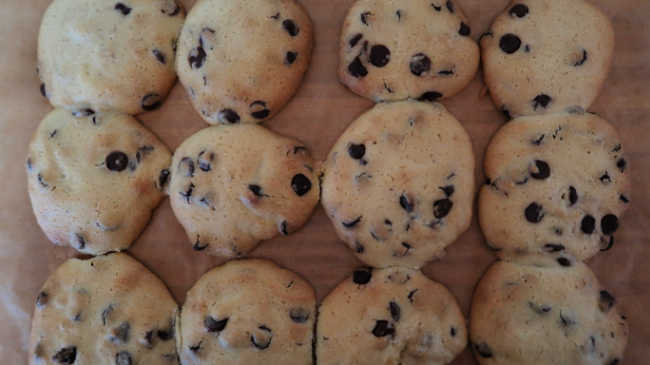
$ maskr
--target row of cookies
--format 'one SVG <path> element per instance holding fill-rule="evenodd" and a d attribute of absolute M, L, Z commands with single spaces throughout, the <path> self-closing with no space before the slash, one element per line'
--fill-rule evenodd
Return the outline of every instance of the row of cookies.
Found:
<path fill-rule="evenodd" d="M 317 310 L 315 294 L 310 284 L 299 276 L 266 260 L 252 259 L 230 261 L 204 274 L 189 291 L 181 310 L 162 282 L 137 261 L 124 253 L 114 253 L 85 260 L 71 259 L 62 264 L 45 282 L 36 300 L 29 349 L 29 364 L 101 364 L 122 365 L 145 364 L 310 364 L 395 363 L 399 361 L 410 363 L 448 363 L 467 346 L 467 328 L 455 298 L 442 286 L 428 279 L 418 271 L 401 268 L 391 268 L 379 270 L 359 269 L 330 293 Z"/>

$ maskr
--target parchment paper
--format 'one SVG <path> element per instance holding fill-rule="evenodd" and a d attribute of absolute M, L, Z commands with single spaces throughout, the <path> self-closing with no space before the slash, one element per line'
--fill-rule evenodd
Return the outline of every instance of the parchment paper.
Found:
<path fill-rule="evenodd" d="M 0 360 L 4 364 L 25 364 L 27 343 L 34 300 L 43 281 L 64 260 L 75 255 L 75 251 L 51 245 L 37 225 L 26 192 L 25 156 L 28 143 L 40 120 L 52 109 L 39 92 L 39 82 L 35 73 L 37 35 L 41 17 L 50 0 L 1 0 L 0 6 Z M 617 42 L 613 67 L 600 97 L 591 109 L 616 125 L 628 154 L 633 182 L 633 194 L 630 209 L 622 221 L 613 249 L 595 257 L 589 263 L 602 282 L 617 298 L 621 310 L 629 319 L 631 334 L 624 364 L 647 364 L 650 360 L 650 249 L 648 227 L 650 215 L 650 129 L 647 124 L 650 111 L 650 0 L 593 0 L 614 20 Z M 330 148 L 349 123 L 373 104 L 347 91 L 336 79 L 338 35 L 345 12 L 353 0 L 302 0 L 315 25 L 315 47 L 313 61 L 299 93 L 280 114 L 266 124 L 270 129 L 303 140 L 317 159 L 324 159 Z M 319 206 L 310 222 L 295 234 L 262 243 L 251 255 L 269 258 L 305 276 L 315 286 L 319 301 L 359 264 L 348 248 L 338 240 L 323 210 Z M 155 213 L 150 224 L 129 251 L 166 282 L 179 304 L 184 301 L 185 293 L 202 274 L 223 260 L 193 252 L 166 199 Z M 475 218 L 471 228 L 450 247 L 445 257 L 426 266 L 424 272 L 430 277 L 446 285 L 458 299 L 467 316 L 474 286 L 494 257 L 485 247 Z M 468 128 L 477 158 L 477 181 L 483 181 L 482 156 L 490 137 L 504 121 L 483 91 L 481 74 L 461 94 L 442 103 Z M 139 116 L 140 120 L 174 150 L 187 136 L 207 126 L 194 111 L 182 87 L 178 83 L 161 109 Z M 486 30 L 494 17 L 506 7 L 508 0 L 456 0 L 469 16 L 473 38 Z M 476 364 L 467 349 L 453 364 Z M 190 9 L 194 0 L 184 0 L 185 9 Z"/>

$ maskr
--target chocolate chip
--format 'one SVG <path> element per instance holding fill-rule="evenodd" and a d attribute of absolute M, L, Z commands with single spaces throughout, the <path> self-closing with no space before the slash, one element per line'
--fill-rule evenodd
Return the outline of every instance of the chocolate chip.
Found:
<path fill-rule="evenodd" d="M 76 359 L 76 352 L 77 354 L 76 346 L 68 346 L 70 347 L 65 347 L 59 350 L 52 358 L 55 362 L 62 364 L 73 364 Z"/>
<path fill-rule="evenodd" d="M 310 191 L 312 185 L 310 180 L 302 173 L 294 175 L 291 182 L 291 187 L 298 196 L 302 196 L 306 194 Z"/>
<path fill-rule="evenodd" d="M 620 194 L 619 198 L 622 202 L 627 204 L 628 202 L 629 204 L 629 199 L 625 196 L 626 195 Z"/>
<path fill-rule="evenodd" d="M 439 92 L 435 91 L 428 91 L 424 93 L 416 100 L 421 101 L 434 102 L 443 97 L 443 94 Z"/>
<path fill-rule="evenodd" d="M 616 298 L 612 295 L 606 290 L 601 290 L 600 293 L 600 298 L 598 301 L 598 306 L 602 312 L 608 312 L 616 303 Z"/>
<path fill-rule="evenodd" d="M 607 171 L 598 179 L 604 184 L 608 184 L 612 181 L 610 176 Z"/>
<path fill-rule="evenodd" d="M 614 237 L 612 236 L 610 236 L 608 241 L 603 241 L 607 238 L 604 237 L 601 237 L 601 245 L 600 251 L 607 251 L 613 247 L 614 243 Z M 608 245 L 604 247 L 602 247 L 602 246 L 604 244 Z"/>
<path fill-rule="evenodd" d="M 203 47 L 199 46 L 194 48 L 189 52 L 188 59 L 189 64 L 191 69 L 197 69 L 201 68 L 204 63 L 206 56 L 205 49 L 204 51 Z"/>
<path fill-rule="evenodd" d="M 193 177 L 194 175 L 195 169 L 195 165 L 193 159 L 189 157 L 183 157 L 179 162 L 178 167 L 178 171 L 183 173 L 182 175 L 186 177 Z"/>
<path fill-rule="evenodd" d="M 47 304 L 49 299 L 49 295 L 46 292 L 42 291 L 38 294 L 36 301 L 36 304 L 37 308 L 41 309 Z"/>
<path fill-rule="evenodd" d="M 311 313 L 307 310 L 303 308 L 299 307 L 295 308 L 292 308 L 289 313 L 289 315 L 292 321 L 296 323 L 302 323 L 306 322 L 309 318 Z"/>
<path fill-rule="evenodd" d="M 591 234 L 594 232 L 595 228 L 596 221 L 594 217 L 590 215 L 585 215 L 587 216 L 584 216 L 581 222 L 581 231 L 586 234 Z"/>
<path fill-rule="evenodd" d="M 504 35 L 500 38 L 499 45 L 502 51 L 508 54 L 512 54 L 516 52 L 521 46 L 521 41 L 519 37 L 513 34 L 509 33 Z"/>
<path fill-rule="evenodd" d="M 417 76 L 421 76 L 422 74 L 430 71 L 431 67 L 431 62 L 429 57 L 423 53 L 417 53 L 412 56 L 409 64 L 411 73 Z"/>
<path fill-rule="evenodd" d="M 461 36 L 468 36 L 471 34 L 471 30 L 469 26 L 463 22 L 462 21 L 458 32 Z"/>
<path fill-rule="evenodd" d="M 433 213 L 435 217 L 439 219 L 443 218 L 448 215 L 453 206 L 453 202 L 449 199 L 444 199 L 436 200 L 433 204 Z"/>
<path fill-rule="evenodd" d="M 143 158 L 145 157 L 154 150 L 154 146 L 147 145 L 139 147 L 136 153 L 136 159 L 137 163 L 140 163 Z"/>
<path fill-rule="evenodd" d="M 45 83 L 41 83 L 40 87 L 40 91 L 43 97 L 47 98 L 46 90 L 46 86 Z"/>
<path fill-rule="evenodd" d="M 572 186 L 570 186 L 569 189 L 569 198 L 570 206 L 572 206 L 578 201 L 578 197 L 577 190 Z"/>
<path fill-rule="evenodd" d="M 128 165 L 129 160 L 127 155 L 123 152 L 119 151 L 114 151 L 107 155 L 105 162 L 106 165 L 109 170 L 119 172 L 125 170 Z"/>
<path fill-rule="evenodd" d="M 269 328 L 263 325 L 261 326 L 257 327 L 265 333 L 255 333 L 251 335 L 250 339 L 252 344 L 257 348 L 261 350 L 265 350 L 270 346 L 272 338 L 272 332 Z"/>
<path fill-rule="evenodd" d="M 249 186 L 248 184 L 248 189 L 254 193 L 257 197 L 268 197 L 268 195 L 264 194 L 261 187 L 259 185 L 251 184 Z"/>
<path fill-rule="evenodd" d="M 507 122 L 513 119 L 508 109 L 507 109 L 504 104 L 500 109 L 501 113 L 505 116 Z"/>
<path fill-rule="evenodd" d="M 132 9 L 126 5 L 120 2 L 118 2 L 114 7 L 114 9 L 122 13 L 122 15 L 126 16 L 129 15 Z"/>
<path fill-rule="evenodd" d="M 536 313 L 542 315 L 547 313 L 551 311 L 552 309 L 550 306 L 542 305 L 537 304 L 532 302 L 528 302 L 530 309 L 532 310 Z"/>
<path fill-rule="evenodd" d="M 452 13 L 454 13 L 454 6 L 452 2 L 453 1 L 448 0 L 446 3 L 446 6 L 448 10 Z"/>
<path fill-rule="evenodd" d="M 355 144 L 353 143 L 348 146 L 348 153 L 351 158 L 359 160 L 360 159 L 364 157 L 366 149 L 364 144 Z"/>
<path fill-rule="evenodd" d="M 279 228 L 279 232 L 283 235 L 287 236 L 288 235 L 288 231 L 287 222 L 285 219 L 284 221 L 282 221 Z"/>
<path fill-rule="evenodd" d="M 454 71 L 452 70 L 442 70 L 438 72 L 438 75 L 445 76 L 449 76 L 454 74 Z"/>
<path fill-rule="evenodd" d="M 205 317 L 204 321 L 204 325 L 207 331 L 211 333 L 223 331 L 226 327 L 229 319 L 229 317 L 223 318 L 225 319 L 218 320 L 213 317 L 209 315 Z"/>
<path fill-rule="evenodd" d="M 226 108 L 226 109 L 221 110 L 218 114 L 218 120 L 222 123 L 236 124 L 240 121 L 240 117 L 239 116 L 234 110 Z"/>
<path fill-rule="evenodd" d="M 156 49 L 155 48 L 152 52 L 156 59 L 162 64 L 166 64 L 166 58 L 164 54 L 160 50 Z"/>
<path fill-rule="evenodd" d="M 111 313 L 113 312 L 114 308 L 110 303 L 102 312 L 101 317 L 103 326 L 104 324 L 105 326 L 107 322 Z"/>
<path fill-rule="evenodd" d="M 197 352 L 200 350 L 202 343 L 202 341 L 201 340 L 198 344 L 194 345 L 190 345 L 189 348 L 191 351 L 196 353 Z"/>
<path fill-rule="evenodd" d="M 289 19 L 285 19 L 282 23 L 284 29 L 288 32 L 290 36 L 294 37 L 298 35 L 300 29 L 299 28 L 294 22 L 293 20 Z"/>
<path fill-rule="evenodd" d="M 189 183 L 191 184 L 188 186 L 187 190 L 179 192 L 179 193 L 186 201 L 189 205 L 191 202 L 191 197 L 193 193 L 195 186 L 193 183 Z"/>
<path fill-rule="evenodd" d="M 175 322 L 174 318 L 169 320 L 168 328 L 164 329 L 159 329 L 157 332 L 157 336 L 163 341 L 168 341 L 174 339 L 175 335 Z"/>
<path fill-rule="evenodd" d="M 582 54 L 582 58 L 574 63 L 573 66 L 578 67 L 578 66 L 582 66 L 588 59 L 588 55 L 587 51 L 583 49 Z"/>
<path fill-rule="evenodd" d="M 363 216 L 358 216 L 358 217 L 351 221 L 343 221 L 342 224 L 344 227 L 349 229 L 354 227 L 355 226 L 361 221 L 362 217 Z"/>
<path fill-rule="evenodd" d="M 132 365 L 132 358 L 129 352 L 125 351 L 121 351 L 115 355 L 115 361 L 116 365 Z"/>
<path fill-rule="evenodd" d="M 414 296 L 418 290 L 419 289 L 413 289 L 415 290 L 411 290 L 407 296 L 408 299 L 410 303 L 413 303 L 414 301 Z"/>
<path fill-rule="evenodd" d="M 176 15 L 180 13 L 181 9 L 179 5 L 173 0 L 167 0 L 163 6 L 161 10 L 162 13 L 167 15 L 171 17 Z"/>
<path fill-rule="evenodd" d="M 93 109 L 87 108 L 83 108 L 72 112 L 72 114 L 73 116 L 78 118 L 85 117 L 95 114 L 95 112 Z"/>
<path fill-rule="evenodd" d="M 361 21 L 364 25 L 368 25 L 368 21 L 367 23 L 368 18 L 372 13 L 367 11 L 360 14 L 360 16 Z"/>
<path fill-rule="evenodd" d="M 147 348 L 151 348 L 153 347 L 153 343 L 154 337 L 153 338 L 154 332 L 155 331 L 151 330 L 145 333 L 142 343 L 143 342 Z"/>
<path fill-rule="evenodd" d="M 377 67 L 384 67 L 389 63 L 390 59 L 390 50 L 386 46 L 382 45 L 375 45 L 371 48 L 369 56 L 369 60 L 371 64 Z"/>
<path fill-rule="evenodd" d="M 201 251 L 207 248 L 210 245 L 207 243 L 201 246 L 201 243 L 198 234 L 195 242 L 192 247 L 194 251 Z"/>
<path fill-rule="evenodd" d="M 617 166 L 621 172 L 624 172 L 625 169 L 627 164 L 625 159 L 621 158 L 617 161 L 616 167 Z"/>
<path fill-rule="evenodd" d="M 205 154 L 205 151 L 201 151 L 201 153 L 199 153 L 198 160 L 197 159 L 198 166 L 201 171 L 207 172 L 211 171 L 211 164 L 210 162 L 214 160 L 215 153 L 211 152 L 209 153 L 207 159 L 202 156 Z"/>
<path fill-rule="evenodd" d="M 277 13 L 269 17 L 276 20 L 278 20 L 280 18 L 280 14 L 278 11 Z"/>
<path fill-rule="evenodd" d="M 474 347 L 475 350 L 481 357 L 486 358 L 492 358 L 493 354 L 491 349 L 485 342 L 479 344 L 475 344 Z"/>
<path fill-rule="evenodd" d="M 376 337 L 394 336 L 395 332 L 395 328 L 390 325 L 388 321 L 384 320 L 377 320 L 375 325 L 372 331 L 372 334 Z"/>
<path fill-rule="evenodd" d="M 532 172 L 531 175 L 534 179 L 543 180 L 549 177 L 550 175 L 550 169 L 549 165 L 545 161 L 539 160 L 535 160 L 535 166 L 538 170 L 536 172 Z"/>
<path fill-rule="evenodd" d="M 616 144 L 612 150 L 612 152 L 618 152 L 622 149 L 622 145 L 620 144 Z"/>
<path fill-rule="evenodd" d="M 249 108 L 254 109 L 256 109 L 255 110 L 251 112 L 251 117 L 252 116 L 257 119 L 263 119 L 269 116 L 270 112 L 270 110 L 266 108 L 266 102 L 265 102 L 261 100 L 256 100 L 249 105 Z"/>
<path fill-rule="evenodd" d="M 362 63 L 359 57 L 358 56 L 349 64 L 348 69 L 348 71 L 353 77 L 358 78 L 362 78 L 366 76 L 367 76 L 368 72 L 366 68 Z"/>
<path fill-rule="evenodd" d="M 396 13 L 396 15 L 398 19 L 398 21 L 401 20 L 402 12 L 401 10 L 397 10 Z"/>
<path fill-rule="evenodd" d="M 80 249 L 84 249 L 86 245 L 86 241 L 83 235 L 79 233 L 75 233 L 75 238 L 78 244 L 78 248 Z"/>
<path fill-rule="evenodd" d="M 538 94 L 533 100 L 533 108 L 535 111 L 539 107 L 546 108 L 551 101 L 553 101 L 551 97 L 545 94 Z"/>
<path fill-rule="evenodd" d="M 402 208 L 407 212 L 409 213 L 413 212 L 415 203 L 409 200 L 409 198 L 404 194 L 402 194 L 399 198 L 399 203 Z"/>
<path fill-rule="evenodd" d="M 522 4 L 516 4 L 509 10 L 509 14 L 514 17 L 522 18 L 526 16 L 529 12 L 529 8 L 526 5 Z"/>
<path fill-rule="evenodd" d="M 455 189 L 453 185 L 447 185 L 449 186 L 439 187 L 439 189 L 440 189 L 444 192 L 446 197 L 450 197 L 454 194 L 455 190 Z"/>
<path fill-rule="evenodd" d="M 620 360 L 617 358 L 615 358 L 611 360 L 608 364 L 609 365 L 618 365 Z"/>
<path fill-rule="evenodd" d="M 353 274 L 353 282 L 360 285 L 365 285 L 365 284 L 369 283 L 372 277 L 372 269 L 370 268 L 361 268 L 356 270 L 355 270 Z"/>
<path fill-rule="evenodd" d="M 442 6 L 439 6 L 433 3 L 431 3 L 431 6 L 438 12 L 440 12 L 442 10 Z"/>
<path fill-rule="evenodd" d="M 349 40 L 349 44 L 350 48 L 351 48 L 355 47 L 358 42 L 362 39 L 363 35 L 360 33 L 358 33 Z"/>
<path fill-rule="evenodd" d="M 400 321 L 401 313 L 401 308 L 396 302 L 392 301 L 389 304 L 389 309 L 391 316 L 392 319 L 396 322 Z"/>
<path fill-rule="evenodd" d="M 149 93 L 143 97 L 141 102 L 141 106 L 143 110 L 148 111 L 154 110 L 160 107 L 162 103 L 162 99 L 160 95 L 156 93 Z"/>
<path fill-rule="evenodd" d="M 170 173 L 168 169 L 162 169 L 159 175 L 158 182 L 160 187 L 162 188 L 168 181 Z"/>
<path fill-rule="evenodd" d="M 571 265 L 571 261 L 568 259 L 564 257 L 560 257 L 556 260 L 561 266 L 566 267 L 572 266 Z"/>
<path fill-rule="evenodd" d="M 543 251 L 548 252 L 559 252 L 564 250 L 565 248 L 565 246 L 561 244 L 557 244 L 549 243 L 543 246 Z"/>
<path fill-rule="evenodd" d="M 612 214 L 606 214 L 601 220 L 601 229 L 602 233 L 606 235 L 610 235 L 614 233 L 618 228 L 619 225 L 617 216 Z"/>
<path fill-rule="evenodd" d="M 525 216 L 527 220 L 531 223 L 540 223 L 544 216 L 544 214 L 542 211 L 542 206 L 535 202 L 533 202 L 529 204 L 525 210 Z"/>
<path fill-rule="evenodd" d="M 126 322 L 122 322 L 119 326 L 112 329 L 112 334 L 110 340 L 115 343 L 120 343 L 124 344 L 128 342 L 130 329 L 130 325 L 129 323 L 125 321 Z"/>
<path fill-rule="evenodd" d="M 285 64 L 286 64 L 290 65 L 294 63 L 297 58 L 298 54 L 298 53 L 293 51 L 289 51 L 286 53 L 285 60 Z"/>
<path fill-rule="evenodd" d="M 568 327 L 572 326 L 576 324 L 576 321 L 569 317 L 565 315 L 560 312 L 560 324 L 564 327 Z"/>

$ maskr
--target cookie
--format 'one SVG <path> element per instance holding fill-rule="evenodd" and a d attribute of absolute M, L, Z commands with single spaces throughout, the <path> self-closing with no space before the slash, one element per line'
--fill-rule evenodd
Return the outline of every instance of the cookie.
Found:
<path fill-rule="evenodd" d="M 442 285 L 430 280 L 420 272 L 404 268 L 393 268 L 374 270 L 368 268 L 356 270 L 352 276 L 341 283 L 324 299 L 319 309 L 316 350 L 318 363 L 325 365 L 348 364 L 448 364 L 467 346 L 467 334 L 464 317 L 453 295 Z"/>
<path fill-rule="evenodd" d="M 175 343 L 175 335 L 178 311 L 177 304 L 163 283 L 141 264 L 126 254 L 116 253 L 87 260 L 71 259 L 62 264 L 46 281 L 36 299 L 29 348 L 29 365 L 53 364 L 70 364 L 125 365 L 146 364 L 179 364 Z"/>
<path fill-rule="evenodd" d="M 612 61 L 614 46 L 614 30 L 610 21 L 598 8 L 583 0 L 515 0 L 496 18 L 489 31 L 480 38 L 484 78 L 494 103 L 508 118 L 524 115 L 560 112 L 569 107 L 578 106 L 586 110 L 596 98 L 606 78 Z"/>
<path fill-rule="evenodd" d="M 180 80 L 186 89 L 195 109 L 208 124 L 257 123 L 269 119 L 279 112 L 296 92 L 310 63 L 313 38 L 311 20 L 300 4 L 293 0 L 257 0 L 239 1 L 217 0 L 198 0 L 190 12 L 181 33 L 177 58 L 177 69 Z"/>
<path fill-rule="evenodd" d="M 378 104 L 353 122 L 334 145 L 324 165 L 324 176 L 322 184 L 322 203 L 340 238 L 352 248 L 359 259 L 372 266 L 381 267 L 397 265 L 417 268 L 434 258 L 442 256 L 446 247 L 468 228 L 471 220 L 474 189 L 474 159 L 471 142 L 464 128 L 441 104 L 412 101 Z"/>
<path fill-rule="evenodd" d="M 625 317 L 618 313 L 615 297 L 601 286 L 591 270 L 584 263 L 558 260 L 552 264 L 521 265 L 499 261 L 491 266 L 478 284 L 472 301 L 470 324 L 470 341 L 475 357 L 481 365 L 550 364 L 592 364 L 615 365 L 621 363 L 629 332 Z"/>
<path fill-rule="evenodd" d="M 502 127 L 493 138 L 487 149 L 484 163 L 487 181 L 481 190 L 479 200 L 479 222 L 488 243 L 501 258 L 516 259 L 526 255 L 570 255 L 582 260 L 593 256 L 600 250 L 608 250 L 614 243 L 614 234 L 619 226 L 619 220 L 630 203 L 630 186 L 629 167 L 618 134 L 609 123 L 593 114 L 575 111 L 550 115 L 520 117 Z"/>
<path fill-rule="evenodd" d="M 294 273 L 279 267 L 268 260 L 251 259 L 231 261 L 206 273 L 188 293 L 181 315 L 182 328 L 178 346 L 182 363 L 188 365 L 211 364 L 272 364 L 303 365 L 312 363 L 313 328 L 316 316 L 316 303 L 315 294 L 310 284 Z"/>
<path fill-rule="evenodd" d="M 136 114 L 158 108 L 175 82 L 176 76 L 174 66 L 177 39 L 184 21 L 184 10 L 173 0 L 53 0 L 43 17 L 38 41 L 38 70 L 41 81 L 40 91 L 52 104 L 80 114 L 86 114 L 91 110 L 96 112 L 114 110 L 130 114 Z"/>
<path fill-rule="evenodd" d="M 127 249 L 148 223 L 152 212 L 164 196 L 163 189 L 169 174 L 170 152 L 156 137 L 133 118 L 125 114 L 108 113 L 94 113 L 84 117 L 76 117 L 64 109 L 55 109 L 44 118 L 35 133 L 30 144 L 26 163 L 29 195 L 37 221 L 50 241 L 58 245 L 70 246 L 86 254 L 97 254 Z"/>
<path fill-rule="evenodd" d="M 479 65 L 479 47 L 471 37 L 471 28 L 467 19 L 457 2 L 438 0 L 413 0 L 408 2 L 392 0 L 358 0 L 350 8 L 343 24 L 339 47 L 339 79 L 355 93 L 375 101 L 417 99 L 424 101 L 433 101 L 455 95 L 473 79 Z"/>
<path fill-rule="evenodd" d="M 169 191 L 173 211 L 185 230 L 193 249 L 215 255 L 229 257 L 241 256 L 251 251 L 259 241 L 269 239 L 279 234 L 287 235 L 301 227 L 309 218 L 319 199 L 319 181 L 314 170 L 314 163 L 307 148 L 299 141 L 281 136 L 253 123 L 229 126 L 213 126 L 202 130 L 187 139 L 175 152 L 171 167 L 171 180 Z"/>

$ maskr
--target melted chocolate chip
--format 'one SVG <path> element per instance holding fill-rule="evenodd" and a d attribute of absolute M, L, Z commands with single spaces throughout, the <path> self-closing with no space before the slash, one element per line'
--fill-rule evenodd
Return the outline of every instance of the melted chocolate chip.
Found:
<path fill-rule="evenodd" d="M 363 269 L 358 269 L 354 271 L 353 276 L 353 282 L 360 285 L 364 285 L 370 282 L 370 281 L 372 277 L 372 269 L 370 268 L 361 268 Z"/>
<path fill-rule="evenodd" d="M 293 64 L 296 60 L 297 59 L 298 53 L 293 51 L 289 51 L 286 53 L 285 60 L 285 64 L 289 65 Z"/>
<path fill-rule="evenodd" d="M 485 342 L 479 344 L 475 344 L 474 347 L 475 350 L 481 357 L 486 358 L 492 358 L 493 354 L 491 349 Z"/>
<path fill-rule="evenodd" d="M 126 16 L 129 15 L 132 9 L 126 5 L 120 2 L 118 2 L 114 7 L 114 9 L 122 13 L 122 15 Z"/>
<path fill-rule="evenodd" d="M 542 180 L 547 179 L 550 175 L 550 170 L 551 172 L 549 165 L 545 161 L 539 160 L 535 160 L 535 166 L 537 170 L 536 172 L 531 173 L 531 176 L 535 179 Z"/>
<path fill-rule="evenodd" d="M 229 317 L 223 318 L 225 319 L 218 320 L 213 317 L 208 315 L 209 316 L 206 316 L 204 320 L 204 324 L 206 331 L 211 333 L 223 331 L 226 327 L 229 319 Z"/>
<path fill-rule="evenodd" d="M 143 97 L 141 102 L 141 106 L 143 110 L 148 111 L 154 110 L 160 107 L 162 103 L 162 99 L 160 95 L 156 93 L 149 93 Z"/>
<path fill-rule="evenodd" d="M 296 323 L 302 323 L 306 322 L 309 318 L 311 313 L 307 310 L 303 308 L 299 307 L 295 308 L 292 308 L 289 313 L 289 315 L 292 321 Z"/>
<path fill-rule="evenodd" d="M 306 194 L 310 191 L 312 186 L 311 181 L 302 173 L 294 175 L 291 181 L 291 186 L 294 191 L 298 196 L 302 196 Z"/>
<path fill-rule="evenodd" d="M 471 30 L 469 26 L 463 22 L 462 21 L 458 32 L 461 36 L 468 36 L 471 34 Z"/>
<path fill-rule="evenodd" d="M 500 38 L 499 45 L 502 51 L 508 54 L 512 54 L 516 52 L 521 46 L 521 39 L 517 36 L 513 34 L 509 33 Z"/>
<path fill-rule="evenodd" d="M 594 232 L 595 228 L 596 221 L 594 217 L 590 215 L 585 215 L 582 220 L 580 227 L 582 232 L 586 234 L 591 234 Z"/>
<path fill-rule="evenodd" d="M 76 346 L 69 346 L 60 349 L 52 358 L 55 362 L 62 364 L 72 364 L 75 362 L 77 353 Z"/>
<path fill-rule="evenodd" d="M 401 308 L 396 302 L 392 301 L 389 304 L 389 309 L 391 316 L 392 319 L 396 322 L 400 321 L 401 313 Z"/>
<path fill-rule="evenodd" d="M 523 4 L 516 4 L 509 10 L 509 14 L 513 17 L 523 18 L 524 17 L 529 13 L 529 7 Z"/>
<path fill-rule="evenodd" d="M 354 227 L 355 226 L 361 221 L 362 217 L 363 216 L 358 216 L 358 217 L 351 221 L 343 221 L 342 224 L 344 227 L 349 229 Z"/>
<path fill-rule="evenodd" d="M 351 158 L 359 160 L 360 159 L 364 157 L 366 149 L 364 144 L 355 144 L 353 143 L 348 146 L 348 153 Z"/>
<path fill-rule="evenodd" d="M 411 73 L 417 76 L 421 76 L 424 72 L 425 73 L 429 72 L 431 68 L 431 62 L 429 57 L 423 53 L 417 53 L 412 56 L 409 64 Z"/>
<path fill-rule="evenodd" d="M 453 206 L 453 202 L 449 199 L 444 198 L 446 199 L 441 199 L 434 202 L 433 205 L 433 213 L 435 217 L 439 219 L 443 218 L 448 215 Z"/>
<path fill-rule="evenodd" d="M 606 214 L 601 220 L 601 229 L 602 233 L 606 235 L 610 235 L 614 233 L 618 228 L 619 225 L 617 216 L 612 214 Z"/>
<path fill-rule="evenodd" d="M 535 202 L 529 204 L 525 210 L 525 216 L 528 222 L 533 223 L 540 223 L 544 216 L 544 214 L 542 211 L 542 206 L 538 204 Z"/>
<path fill-rule="evenodd" d="M 533 100 L 533 108 L 535 111 L 539 107 L 546 108 L 551 101 L 553 101 L 551 97 L 545 94 L 538 94 Z"/>
<path fill-rule="evenodd" d="M 367 76 L 368 72 L 366 68 L 362 63 L 359 57 L 358 56 L 349 64 L 348 69 L 348 71 L 353 77 L 358 78 L 362 78 L 366 76 Z"/>
<path fill-rule="evenodd" d="M 443 94 L 439 92 L 435 91 L 429 91 L 424 93 L 416 100 L 421 101 L 434 102 L 443 97 Z"/>
<path fill-rule="evenodd" d="M 564 257 L 560 257 L 555 260 L 562 266 L 565 267 L 570 267 L 571 265 L 571 261 L 568 259 Z"/>
<path fill-rule="evenodd" d="M 384 67 L 389 63 L 390 59 L 390 50 L 386 46 L 382 45 L 373 45 L 370 51 L 369 60 L 371 64 L 377 67 Z"/>
<path fill-rule="evenodd" d="M 358 42 L 362 39 L 363 35 L 360 33 L 358 33 L 349 40 L 349 44 L 350 48 L 351 48 L 355 47 Z"/>
<path fill-rule="evenodd" d="M 105 161 L 106 167 L 110 170 L 119 172 L 125 170 L 128 165 L 129 160 L 127 155 L 123 152 L 119 151 L 113 151 L 107 155 Z"/>
<path fill-rule="evenodd" d="M 285 19 L 282 23 L 283 28 L 288 32 L 291 37 L 293 37 L 297 36 L 300 30 L 293 20 L 289 19 Z"/>
<path fill-rule="evenodd" d="M 409 200 L 409 198 L 404 194 L 402 194 L 399 198 L 399 203 L 402 208 L 408 213 L 409 213 L 413 212 L 415 203 Z"/>
<path fill-rule="evenodd" d="M 117 353 L 115 357 L 115 361 L 116 365 L 132 365 L 132 358 L 129 352 L 125 351 L 121 351 Z"/>
<path fill-rule="evenodd" d="M 394 336 L 395 332 L 395 328 L 390 325 L 388 321 L 384 320 L 377 320 L 375 325 L 372 331 L 372 334 L 376 337 Z"/>

